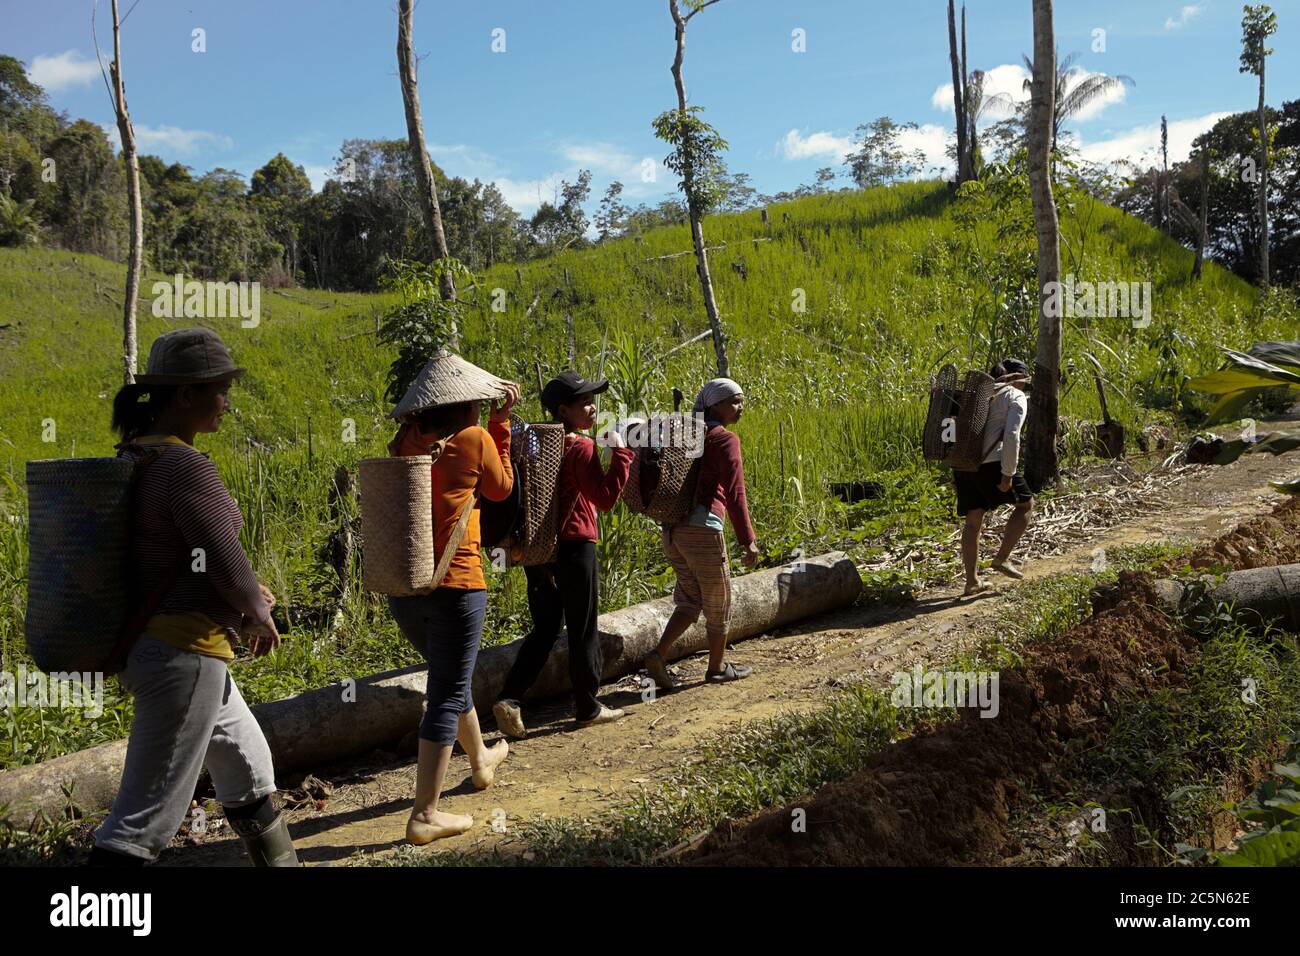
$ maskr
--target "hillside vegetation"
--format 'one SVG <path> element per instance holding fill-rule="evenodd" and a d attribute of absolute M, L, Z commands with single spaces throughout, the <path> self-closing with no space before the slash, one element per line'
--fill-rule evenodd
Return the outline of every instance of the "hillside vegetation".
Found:
<path fill-rule="evenodd" d="M 753 518 L 768 565 L 838 545 L 865 559 L 886 540 L 930 540 L 951 527 L 952 503 L 944 474 L 921 461 L 919 443 L 929 375 L 943 362 L 982 366 L 1005 352 L 1033 359 L 1032 258 L 1024 275 L 1024 234 L 994 196 L 955 199 L 942 183 L 909 183 L 862 192 L 833 193 L 770 207 L 768 225 L 755 212 L 710 218 L 706 226 L 715 284 L 730 338 L 731 366 L 748 399 L 741 435 Z M 260 325 L 245 330 L 238 319 L 210 320 L 249 372 L 232 392 L 234 407 L 220 434 L 200 437 L 245 512 L 244 540 L 259 575 L 279 597 L 291 636 L 270 658 L 235 664 L 246 697 L 256 701 L 418 660 L 396 631 L 380 598 L 353 592 L 337 615 L 322 550 L 334 525 L 326 503 L 335 467 L 382 453 L 393 429 L 383 391 L 392 351 L 375 340 L 376 319 L 394 301 L 391 296 L 263 289 Z M 663 355 L 706 327 L 691 255 L 690 237 L 683 225 L 531 263 L 492 268 L 464 296 L 472 305 L 462 331 L 465 357 L 525 387 L 524 417 L 538 418 L 537 383 L 567 366 L 566 314 L 572 315 L 576 367 L 612 379 L 605 407 L 667 408 L 675 385 L 690 399 L 715 366 L 708 339 Z M 26 567 L 24 461 L 39 458 L 110 455 L 109 409 L 120 374 L 122 267 L 88 255 L 0 248 L 0 330 L 0 654 L 10 670 L 26 661 L 22 633 Z M 1065 384 L 1062 414 L 1099 421 L 1097 393 L 1080 355 L 1087 349 L 1102 361 L 1112 386 L 1111 414 L 1132 428 L 1196 412 L 1185 378 L 1218 366 L 1217 347 L 1295 335 L 1295 307 L 1274 299 L 1261 309 L 1257 290 L 1212 264 L 1199 284 L 1190 282 L 1191 252 L 1137 220 L 1081 195 L 1062 199 L 1063 270 L 1091 280 L 1153 283 L 1153 322 L 1143 329 L 1124 319 L 1066 320 L 1066 359 L 1077 367 Z M 100 721 L 33 708 L 5 711 L 0 720 L 0 766 L 33 761 L 126 732 L 130 700 L 111 697 Z M 653 524 L 620 508 L 602 518 L 603 606 L 618 607 L 663 592 L 669 581 Z M 485 643 L 520 637 L 527 619 L 522 574 L 517 570 L 493 581 Z M 152 274 L 143 283 L 140 319 L 141 363 L 158 333 L 196 320 L 163 320 L 150 313 Z M 879 481 L 883 497 L 848 506 L 829 496 L 829 482 L 855 479 Z M 492 312 L 493 289 L 505 290 L 506 311 Z M 946 553 L 927 572 L 947 573 Z"/>

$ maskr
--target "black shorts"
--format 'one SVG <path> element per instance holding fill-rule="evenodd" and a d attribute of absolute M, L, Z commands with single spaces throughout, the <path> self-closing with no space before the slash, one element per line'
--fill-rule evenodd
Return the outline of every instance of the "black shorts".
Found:
<path fill-rule="evenodd" d="M 1002 479 L 1001 462 L 985 462 L 976 472 L 952 471 L 957 497 L 957 514 L 964 517 L 970 510 L 990 510 L 1005 504 L 1016 504 L 1032 500 L 1033 496 L 1023 476 L 1018 474 L 1013 477 L 1010 491 L 1003 492 L 998 487 Z"/>

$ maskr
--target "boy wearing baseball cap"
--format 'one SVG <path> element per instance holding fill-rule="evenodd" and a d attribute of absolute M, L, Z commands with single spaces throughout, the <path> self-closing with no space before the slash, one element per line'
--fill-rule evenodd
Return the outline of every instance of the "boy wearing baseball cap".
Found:
<path fill-rule="evenodd" d="M 526 734 L 519 703 L 539 675 L 563 627 L 567 631 L 569 672 L 574 695 L 574 716 L 580 728 L 623 718 L 625 711 L 607 707 L 597 699 L 604 664 L 598 634 L 597 511 L 611 511 L 628 480 L 633 456 L 616 431 L 601 437 L 601 443 L 612 449 L 609 471 L 603 471 L 594 441 L 581 433 L 595 426 L 596 410 L 593 399 L 608 388 L 607 380 L 588 381 L 574 371 L 566 371 L 547 382 L 540 400 L 554 421 L 565 425 L 565 451 L 558 480 L 559 512 L 561 516 L 555 560 L 548 564 L 525 567 L 533 628 L 524 640 L 493 710 L 499 728 L 510 737 L 523 738 Z"/>

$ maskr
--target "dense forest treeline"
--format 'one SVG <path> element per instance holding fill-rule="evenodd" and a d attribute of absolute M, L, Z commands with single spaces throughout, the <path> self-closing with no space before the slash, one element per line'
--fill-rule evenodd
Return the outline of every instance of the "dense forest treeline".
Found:
<path fill-rule="evenodd" d="M 330 179 L 315 193 L 303 167 L 279 153 L 246 179 L 236 171 L 218 167 L 197 176 L 187 165 L 141 155 L 146 265 L 156 271 L 219 279 L 259 280 L 271 286 L 298 284 L 342 290 L 375 290 L 394 260 L 430 261 L 435 258 L 420 217 L 418 191 L 406 139 L 343 141 Z M 0 54 L 0 245 L 41 244 L 124 261 L 128 249 L 124 166 L 103 126 L 56 112 L 18 59 Z M 1208 180 L 1206 255 L 1252 281 L 1257 278 L 1258 218 L 1255 214 L 1255 186 L 1243 172 L 1257 154 L 1257 118 L 1252 111 L 1226 117 L 1195 141 L 1191 158 L 1183 162 L 1102 167 L 1072 159 L 1095 196 L 1141 218 L 1194 249 L 1199 238 L 1202 189 Z M 496 185 L 449 175 L 433 164 L 449 254 L 476 272 L 498 263 L 533 259 L 686 221 L 686 205 L 677 198 L 631 207 L 622 202 L 623 184 L 614 181 L 591 212 L 591 173 L 584 170 L 528 218 L 511 208 Z M 746 174 L 722 172 L 717 212 L 733 212 L 834 190 L 842 179 L 861 189 L 923 174 L 925 157 L 904 147 L 902 133 L 912 126 L 883 117 L 859 127 L 856 150 L 845 159 L 845 171 L 818 169 L 815 183 L 770 196 L 757 192 Z M 1272 139 L 1268 173 L 1273 282 L 1293 286 L 1300 280 L 1300 99 L 1267 111 Z M 973 150 L 976 175 L 985 164 L 1006 161 L 1024 146 L 1025 115 L 1021 112 L 974 134 L 986 142 Z M 1058 151 L 1069 158 L 1070 142 L 1062 139 Z"/>

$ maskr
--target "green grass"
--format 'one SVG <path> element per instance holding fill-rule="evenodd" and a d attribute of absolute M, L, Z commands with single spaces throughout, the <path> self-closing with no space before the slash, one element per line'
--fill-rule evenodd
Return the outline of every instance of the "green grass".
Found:
<path fill-rule="evenodd" d="M 940 183 L 915 183 L 864 192 L 818 196 L 772 208 L 770 230 L 752 213 L 709 218 L 706 226 L 715 279 L 730 339 L 733 373 L 749 396 L 742 437 L 751 507 L 767 565 L 839 546 L 866 561 L 886 543 L 911 542 L 927 549 L 951 528 L 952 498 L 941 473 L 921 462 L 918 445 L 928 377 L 937 362 L 984 363 L 986 294 L 969 266 L 971 237 L 954 221 L 951 197 Z M 375 321 L 393 297 L 295 289 L 282 294 L 264 290 L 260 326 L 244 330 L 236 319 L 211 321 L 250 372 L 233 391 L 234 408 L 220 434 L 200 437 L 245 513 L 244 539 L 258 573 L 277 594 L 291 625 L 284 648 L 267 660 L 236 663 L 234 672 L 251 702 L 268 700 L 327 681 L 417 661 L 375 596 L 354 593 L 333 630 L 329 575 L 319 556 L 333 525 L 326 503 L 334 468 L 382 453 L 391 431 L 382 394 L 391 353 L 374 340 Z M 493 268 L 469 291 L 462 351 L 470 360 L 525 384 L 525 416 L 538 417 L 536 382 L 562 368 L 566 352 L 564 314 L 574 315 L 578 369 L 609 374 L 615 386 L 606 397 L 667 407 L 674 384 L 690 395 L 714 370 L 707 341 L 660 360 L 668 348 L 706 327 L 691 257 L 645 261 L 691 248 L 687 228 L 673 227 L 552 259 Z M 24 462 L 34 458 L 111 455 L 110 400 L 120 380 L 120 298 L 124 267 L 92 257 L 45 250 L 0 250 L 0 319 L 14 324 L 0 332 L 0 665 L 13 669 L 26 661 L 21 624 L 26 572 Z M 1150 329 L 1136 330 L 1124 319 L 1068 327 L 1067 359 L 1098 338 L 1113 352 L 1109 373 L 1117 388 L 1111 412 L 1132 428 L 1167 418 L 1168 367 L 1193 373 L 1215 367 L 1218 341 L 1241 346 L 1295 329 L 1295 313 L 1279 306 L 1261 315 L 1254 289 L 1213 265 L 1200 285 L 1187 282 L 1191 253 L 1116 210 L 1098 206 L 1087 230 L 1085 274 L 1154 282 L 1156 317 Z M 603 610 L 662 593 L 671 582 L 652 523 L 619 510 L 602 518 Z M 0 715 L 0 766 L 31 762 L 123 733 L 130 704 L 110 693 L 105 717 L 93 725 L 62 714 Z M 528 620 L 521 572 L 493 581 L 484 643 L 509 641 L 524 632 Z M 829 482 L 865 478 L 882 482 L 885 497 L 849 507 L 828 497 Z M 1075 375 L 1065 387 L 1063 414 L 1099 419 L 1092 381 Z M 153 339 L 174 323 L 151 316 L 146 298 L 140 314 L 141 365 Z M 493 288 L 507 291 L 506 313 L 489 309 Z M 1080 218 L 1066 216 L 1063 229 L 1078 248 Z M 885 572 L 867 582 L 885 589 L 898 583 L 898 572 Z M 923 577 L 949 574 L 950 556 L 920 573 Z M 806 293 L 807 311 L 791 310 L 796 288 Z M 345 418 L 355 422 L 356 442 L 344 442 Z M 42 442 L 46 419 L 55 423 L 55 441 Z"/>

